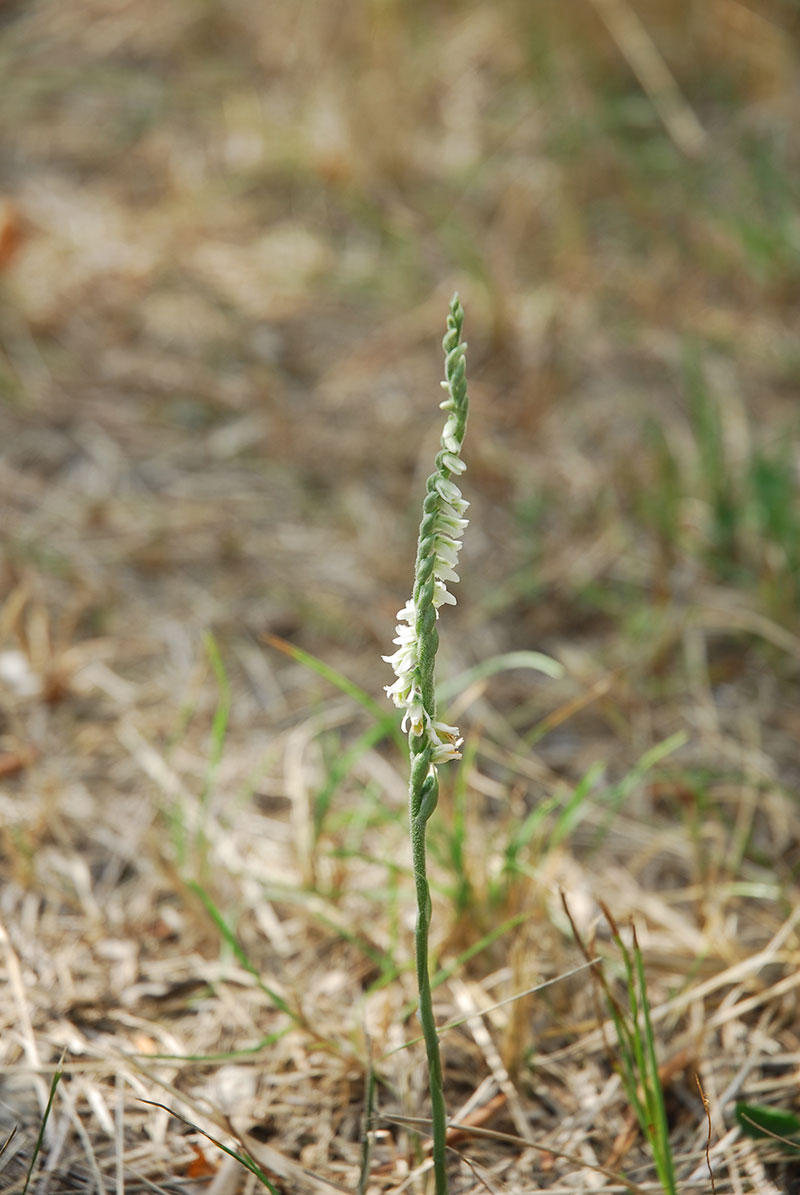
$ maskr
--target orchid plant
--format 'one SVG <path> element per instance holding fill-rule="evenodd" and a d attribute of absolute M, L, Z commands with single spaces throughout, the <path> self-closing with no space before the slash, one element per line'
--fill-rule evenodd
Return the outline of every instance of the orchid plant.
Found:
<path fill-rule="evenodd" d="M 438 646 L 437 622 L 441 606 L 457 601 L 447 587 L 460 579 L 456 570 L 463 532 L 468 523 L 464 516 L 468 505 L 453 478 L 462 475 L 466 467 L 460 456 L 466 427 L 468 408 L 465 359 L 466 344 L 461 339 L 464 312 L 457 294 L 452 299 L 444 338 L 446 399 L 439 405 L 447 414 L 433 473 L 428 477 L 420 527 L 412 597 L 398 613 L 394 655 L 383 657 L 393 668 L 397 679 L 385 691 L 403 712 L 402 729 L 408 733 L 411 764 L 409 790 L 411 847 L 417 900 L 415 941 L 420 1020 L 426 1048 L 432 1107 L 433 1159 L 436 1195 L 447 1195 L 446 1142 L 447 1123 L 439 1042 L 433 1012 L 428 955 L 431 903 L 426 861 L 426 825 L 438 802 L 438 765 L 460 757 L 461 738 L 457 728 L 437 720 L 435 689 L 435 659 Z"/>

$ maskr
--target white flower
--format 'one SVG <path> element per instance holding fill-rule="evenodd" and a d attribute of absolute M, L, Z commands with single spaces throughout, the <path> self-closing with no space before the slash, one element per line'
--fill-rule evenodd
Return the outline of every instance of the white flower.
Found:
<path fill-rule="evenodd" d="M 457 420 L 455 414 L 450 414 L 446 420 L 442 435 L 442 442 L 447 450 L 451 453 L 457 454 L 460 450 L 460 445 L 455 433 L 457 425 Z M 442 403 L 441 402 L 440 407 L 447 408 L 453 404 L 449 399 Z"/>
<path fill-rule="evenodd" d="M 429 735 L 433 746 L 432 761 L 434 765 L 443 762 L 460 759 L 462 754 L 458 749 L 463 742 L 463 738 L 459 736 L 458 728 L 434 720 L 429 726 Z"/>
<path fill-rule="evenodd" d="M 440 560 L 453 565 L 457 562 L 457 558 L 461 547 L 461 541 L 449 535 L 437 534 L 434 540 L 437 562 Z"/>
<path fill-rule="evenodd" d="M 425 535 L 429 536 L 433 558 L 433 592 L 431 600 L 437 619 L 441 605 L 457 603 L 445 584 L 459 582 L 457 567 L 462 535 L 469 522 L 464 516 L 469 505 L 451 476 L 460 477 L 467 468 L 460 456 L 466 413 L 466 393 L 464 387 L 464 344 L 459 344 L 447 352 L 446 369 L 451 381 L 441 382 L 448 396 L 438 405 L 447 412 L 433 485 L 438 501 L 434 509 L 432 524 L 425 523 Z M 418 737 L 426 733 L 431 750 L 431 765 L 462 757 L 458 749 L 462 742 L 455 727 L 433 720 L 433 712 L 425 709 L 419 685 L 420 647 L 417 636 L 418 609 L 412 597 L 398 613 L 394 643 L 398 650 L 382 659 L 392 666 L 397 680 L 384 688 L 397 707 L 403 710 L 402 730 Z"/>
<path fill-rule="evenodd" d="M 419 690 L 412 689 L 412 696 L 401 723 L 401 728 L 404 733 L 410 732 L 416 736 L 422 735 L 426 717 Z"/>
<path fill-rule="evenodd" d="M 464 529 L 468 524 L 468 520 L 464 519 L 462 516 L 468 505 L 466 501 L 462 500 L 460 507 L 460 512 L 448 503 L 443 502 L 438 514 L 438 526 L 457 537 L 460 536 Z"/>
<path fill-rule="evenodd" d="M 391 665 L 397 678 L 393 684 L 385 687 L 385 691 L 397 707 L 409 711 L 416 669 L 418 662 L 418 645 L 415 627 L 416 619 L 416 607 L 412 597 L 397 614 L 396 635 L 393 642 L 398 645 L 398 650 L 390 656 L 383 656 L 384 661 Z M 412 716 L 411 721 L 414 726 L 417 720 Z"/>
<path fill-rule="evenodd" d="M 464 502 L 461 491 L 455 483 L 448 479 L 441 477 L 437 477 L 434 487 L 443 501 L 450 504 L 458 509 L 458 504 Z"/>
<path fill-rule="evenodd" d="M 417 613 L 413 597 L 407 601 L 402 609 L 398 612 L 396 616 L 399 621 L 404 621 L 412 627 L 415 625 Z"/>
<path fill-rule="evenodd" d="M 456 447 L 444 453 L 442 458 L 442 462 L 449 471 L 458 475 L 462 474 L 466 469 L 466 464 L 454 453 L 458 453 L 457 441 L 453 440 Z"/>
<path fill-rule="evenodd" d="M 444 561 L 437 561 L 436 574 L 436 579 L 446 581 L 458 582 L 460 578 L 453 568 Z"/>
<path fill-rule="evenodd" d="M 438 610 L 441 605 L 446 604 L 457 605 L 456 599 L 447 589 L 443 581 L 437 579 L 434 582 L 433 606 Z"/>

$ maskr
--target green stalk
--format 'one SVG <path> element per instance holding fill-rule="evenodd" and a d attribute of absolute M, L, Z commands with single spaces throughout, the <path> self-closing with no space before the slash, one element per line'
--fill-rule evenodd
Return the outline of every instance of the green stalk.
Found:
<path fill-rule="evenodd" d="M 426 813 L 421 808 L 427 798 L 422 794 L 426 784 L 416 786 L 413 779 L 414 769 L 412 765 L 412 779 L 410 787 L 412 860 L 417 900 L 417 915 L 415 927 L 416 968 L 419 998 L 419 1014 L 426 1051 L 430 1086 L 434 1172 L 436 1195 L 447 1195 L 446 1148 L 447 1117 L 443 1086 L 443 1074 L 438 1035 L 433 1011 L 428 954 L 431 913 L 431 903 L 426 864 L 426 822 L 434 806 Z M 435 802 L 438 786 L 436 780 L 427 791 Z"/>
<path fill-rule="evenodd" d="M 404 713 L 403 728 L 408 730 L 410 755 L 409 805 L 412 858 L 417 904 L 415 943 L 420 1020 L 426 1049 L 432 1109 L 433 1159 L 436 1195 L 447 1195 L 446 1150 L 447 1117 L 443 1088 L 443 1074 L 432 1001 L 429 962 L 429 935 L 431 919 L 431 896 L 427 877 L 426 826 L 438 802 L 437 764 L 460 757 L 458 730 L 436 721 L 435 660 L 438 644 L 436 624 L 440 605 L 455 602 L 444 581 L 457 581 L 456 564 L 467 505 L 451 476 L 461 474 L 465 467 L 460 457 L 468 410 L 464 355 L 466 346 L 461 340 L 463 310 L 456 294 L 451 302 L 444 343 L 447 398 L 441 405 L 448 413 L 434 472 L 428 479 L 419 534 L 413 597 L 398 614 L 397 653 L 385 659 L 393 665 L 398 680 L 386 690 Z"/>

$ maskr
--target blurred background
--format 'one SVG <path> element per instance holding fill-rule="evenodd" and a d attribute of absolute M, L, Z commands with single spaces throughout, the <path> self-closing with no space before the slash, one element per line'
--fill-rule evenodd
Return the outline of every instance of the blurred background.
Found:
<path fill-rule="evenodd" d="M 449 296 L 458 287 L 466 307 L 472 410 L 467 456 L 472 513 L 458 606 L 442 649 L 463 666 L 499 650 L 568 644 L 581 679 L 622 667 L 632 694 L 663 668 L 689 605 L 717 608 L 713 651 L 738 675 L 746 660 L 735 639 L 746 608 L 793 624 L 800 579 L 796 446 L 800 261 L 797 11 L 787 0 L 574 0 L 570 3 L 280 3 L 7 3 L 2 10 L 2 206 L 0 210 L 3 559 L 4 633 L 20 645 L 41 685 L 57 694 L 87 654 L 125 679 L 181 701 L 208 629 L 234 645 L 257 704 L 280 714 L 286 699 L 256 639 L 274 632 L 317 652 L 378 694 L 387 677 L 379 660 L 411 581 L 420 491 L 439 435 L 440 337 Z"/>
<path fill-rule="evenodd" d="M 24 581 L 49 612 L 53 640 L 118 629 L 177 644 L 191 624 L 233 634 L 278 630 L 322 651 L 361 657 L 374 689 L 381 678 L 375 659 L 410 582 L 419 492 L 438 434 L 439 341 L 450 293 L 458 287 L 466 307 L 473 409 L 468 454 L 473 521 L 464 559 L 462 628 L 521 647 L 678 600 L 733 577 L 788 613 L 797 597 L 795 402 L 799 268 L 797 11 L 788 1 L 575 0 L 571 3 L 213 3 L 113 3 L 5 4 L 2 14 L 2 386 L 5 591 Z M 452 634 L 453 650 L 480 656 L 486 645 Z"/>
<path fill-rule="evenodd" d="M 502 652 L 535 648 L 557 656 L 567 671 L 558 683 L 516 669 L 461 694 L 458 718 L 484 736 L 473 782 L 490 814 L 506 790 L 519 820 L 561 780 L 573 784 L 600 760 L 617 778 L 666 741 L 678 770 L 634 798 L 632 813 L 673 823 L 706 801 L 725 814 L 716 864 L 734 874 L 749 850 L 795 874 L 798 845 L 785 818 L 756 827 L 756 795 L 797 783 L 798 693 L 800 276 L 800 13 L 794 0 L 340 0 L 257 3 L 252 0 L 7 0 L 0 8 L 0 610 L 2 853 L 8 914 L 33 882 L 122 938 L 144 927 L 133 975 L 178 934 L 174 876 L 189 864 L 173 812 L 200 802 L 224 819 L 233 791 L 255 793 L 276 824 L 292 798 L 289 835 L 272 828 L 292 880 L 346 890 L 345 863 L 313 855 L 333 794 L 324 772 L 364 727 L 326 679 L 264 641 L 271 634 L 313 653 L 382 702 L 395 615 L 410 592 L 421 493 L 440 435 L 441 342 L 450 295 L 457 289 L 465 306 L 471 405 L 463 489 L 471 504 L 456 608 L 442 621 L 442 679 Z M 402 767 L 373 752 L 358 783 L 381 791 L 402 819 Z M 684 880 L 701 859 L 680 850 L 636 873 L 645 888 Z M 109 981 L 101 950 L 62 999 L 93 1001 Z M 305 786 L 324 797 L 307 820 L 297 816 L 297 759 L 323 775 Z M 215 859 L 215 898 L 244 899 L 226 886 L 231 854 Z M 38 929 L 56 954 L 64 924 Z M 523 744 L 530 763 L 497 756 Z"/>

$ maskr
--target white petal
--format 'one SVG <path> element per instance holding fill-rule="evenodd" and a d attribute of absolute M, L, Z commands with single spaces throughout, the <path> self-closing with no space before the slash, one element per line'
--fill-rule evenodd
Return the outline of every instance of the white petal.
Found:
<path fill-rule="evenodd" d="M 442 582 L 437 580 L 434 584 L 434 592 L 433 603 L 436 608 L 444 604 L 448 604 L 457 605 L 456 598 L 450 593 Z"/>
<path fill-rule="evenodd" d="M 465 519 L 461 519 L 443 515 L 440 512 L 437 519 L 437 528 L 456 539 L 460 538 L 469 521 Z"/>
<path fill-rule="evenodd" d="M 435 578 L 444 581 L 449 581 L 457 584 L 460 580 L 460 577 L 453 568 L 443 562 L 441 563 L 437 562 L 434 571 Z"/>
<path fill-rule="evenodd" d="M 459 736 L 459 731 L 457 727 L 449 725 L 440 721 L 434 721 L 431 728 L 439 735 L 443 735 L 453 741 L 457 739 L 459 743 L 464 741 Z"/>
<path fill-rule="evenodd" d="M 397 612 L 396 617 L 398 621 L 404 621 L 412 625 L 416 622 L 416 608 L 413 598 L 408 600 L 403 608 Z"/>
<path fill-rule="evenodd" d="M 461 753 L 457 748 L 463 740 L 458 740 L 457 743 L 444 742 L 434 746 L 431 757 L 434 764 L 442 763 L 462 758 Z"/>
<path fill-rule="evenodd" d="M 458 541 L 446 536 L 436 536 L 434 544 L 434 550 L 437 557 L 443 559 L 452 564 L 456 563 L 462 544 Z"/>
<path fill-rule="evenodd" d="M 442 462 L 452 473 L 459 475 L 465 472 L 467 467 L 465 463 L 454 453 L 458 451 L 457 447 L 450 451 L 446 451 L 443 455 Z"/>
<path fill-rule="evenodd" d="M 459 501 L 463 501 L 461 492 L 457 485 L 448 479 L 438 477 L 435 483 L 435 488 L 441 498 L 446 502 L 456 505 Z"/>
<path fill-rule="evenodd" d="M 458 454 L 460 450 L 460 443 L 456 435 L 458 422 L 455 414 L 451 414 L 446 421 L 442 435 L 442 444 L 452 453 Z"/>

